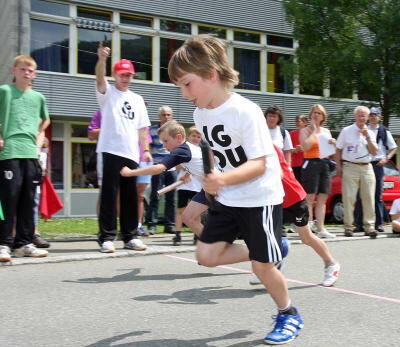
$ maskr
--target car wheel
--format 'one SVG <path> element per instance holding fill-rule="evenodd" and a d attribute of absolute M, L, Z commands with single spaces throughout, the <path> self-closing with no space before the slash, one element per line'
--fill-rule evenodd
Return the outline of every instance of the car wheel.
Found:
<path fill-rule="evenodd" d="M 333 202 L 332 205 L 332 216 L 333 222 L 337 223 L 338 224 L 342 224 L 343 222 L 344 210 L 343 203 L 341 199 L 341 197 L 336 197 Z"/>

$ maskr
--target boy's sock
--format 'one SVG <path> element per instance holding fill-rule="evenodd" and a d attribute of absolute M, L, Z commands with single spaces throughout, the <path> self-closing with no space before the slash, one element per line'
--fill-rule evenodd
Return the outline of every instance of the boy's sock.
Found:
<path fill-rule="evenodd" d="M 293 306 L 292 307 L 290 300 L 288 304 L 285 308 L 280 309 L 278 308 L 279 313 L 281 314 L 292 315 L 296 315 L 296 311 Z"/>

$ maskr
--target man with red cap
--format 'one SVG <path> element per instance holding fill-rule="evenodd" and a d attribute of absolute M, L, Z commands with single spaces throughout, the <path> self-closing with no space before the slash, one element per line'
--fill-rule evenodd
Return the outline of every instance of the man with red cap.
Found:
<path fill-rule="evenodd" d="M 106 73 L 106 61 L 110 54 L 110 48 L 103 46 L 101 42 L 98 49 L 98 61 L 95 67 L 97 99 L 101 109 L 102 117 L 101 130 L 97 146 L 97 152 L 102 154 L 103 162 L 102 184 L 100 198 L 99 225 L 100 230 L 98 240 L 102 253 L 111 253 L 115 252 L 114 240 L 117 233 L 117 221 L 116 202 L 118 189 L 120 193 L 120 227 L 124 248 L 134 250 L 146 250 L 146 246 L 137 236 L 137 228 L 138 224 L 137 209 L 136 178 L 132 177 L 127 178 L 120 176 L 120 170 L 125 166 L 134 169 L 138 167 L 139 159 L 139 141 L 145 152 L 145 160 L 151 162 L 152 158 L 149 150 L 147 128 L 150 124 L 145 104 L 142 97 L 128 89 L 136 70 L 130 60 L 122 59 L 114 64 L 112 76 L 116 79 L 114 86 L 110 85 L 105 77 Z"/>

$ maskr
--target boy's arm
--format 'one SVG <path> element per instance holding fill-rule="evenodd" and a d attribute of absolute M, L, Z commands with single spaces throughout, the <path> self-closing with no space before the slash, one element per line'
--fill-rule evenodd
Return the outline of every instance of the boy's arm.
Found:
<path fill-rule="evenodd" d="M 167 169 L 165 165 L 161 164 L 155 164 L 157 165 L 148 166 L 143 168 L 133 169 L 134 170 L 127 168 L 129 167 L 124 167 L 120 172 L 120 174 L 124 177 L 140 176 L 151 175 L 158 175 L 160 174 Z"/>
<path fill-rule="evenodd" d="M 101 41 L 99 44 L 97 55 L 98 53 L 98 60 L 95 68 L 97 89 L 101 94 L 105 94 L 107 89 L 107 83 L 105 78 L 106 74 L 106 61 L 110 54 L 110 48 L 108 47 L 103 47 L 103 43 Z"/>
<path fill-rule="evenodd" d="M 95 129 L 88 132 L 88 139 L 92 141 L 94 141 L 98 139 L 99 138 L 100 130 L 101 129 Z"/>
<path fill-rule="evenodd" d="M 262 175 L 266 169 L 266 156 L 261 157 L 249 160 L 243 164 L 232 170 L 227 172 L 221 173 L 212 172 L 212 173 L 206 175 L 203 180 L 203 186 L 204 190 L 210 194 L 215 195 L 222 187 L 227 186 L 240 184 L 251 180 Z"/>
<path fill-rule="evenodd" d="M 45 130 L 50 124 L 50 119 L 45 119 L 47 120 L 42 120 L 41 124 L 40 124 L 36 140 L 36 143 L 37 147 L 41 147 L 43 143 L 45 135 Z"/>

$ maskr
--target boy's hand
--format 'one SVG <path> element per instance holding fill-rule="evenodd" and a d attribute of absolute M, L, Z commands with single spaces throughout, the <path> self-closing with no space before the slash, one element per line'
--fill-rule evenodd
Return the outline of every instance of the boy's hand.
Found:
<path fill-rule="evenodd" d="M 4 147 L 4 141 L 2 137 L 0 135 L 0 151 L 2 151 Z"/>
<path fill-rule="evenodd" d="M 123 167 L 120 172 L 121 176 L 126 177 L 130 177 L 135 176 L 134 174 L 134 170 L 132 170 L 127 167 Z"/>
<path fill-rule="evenodd" d="M 100 41 L 99 46 L 97 52 L 99 60 L 101 60 L 106 61 L 107 59 L 110 55 L 110 51 L 111 51 L 109 47 L 104 47 L 102 41 Z"/>
<path fill-rule="evenodd" d="M 191 180 L 191 174 L 187 172 L 179 179 L 185 184 L 189 183 Z"/>
<path fill-rule="evenodd" d="M 212 195 L 217 195 L 219 190 L 224 186 L 223 178 L 221 174 L 213 172 L 204 176 L 203 177 L 203 189 L 208 193 Z"/>
<path fill-rule="evenodd" d="M 143 154 L 143 158 L 145 162 L 153 162 L 153 159 L 151 153 L 147 151 L 146 150 Z"/>

